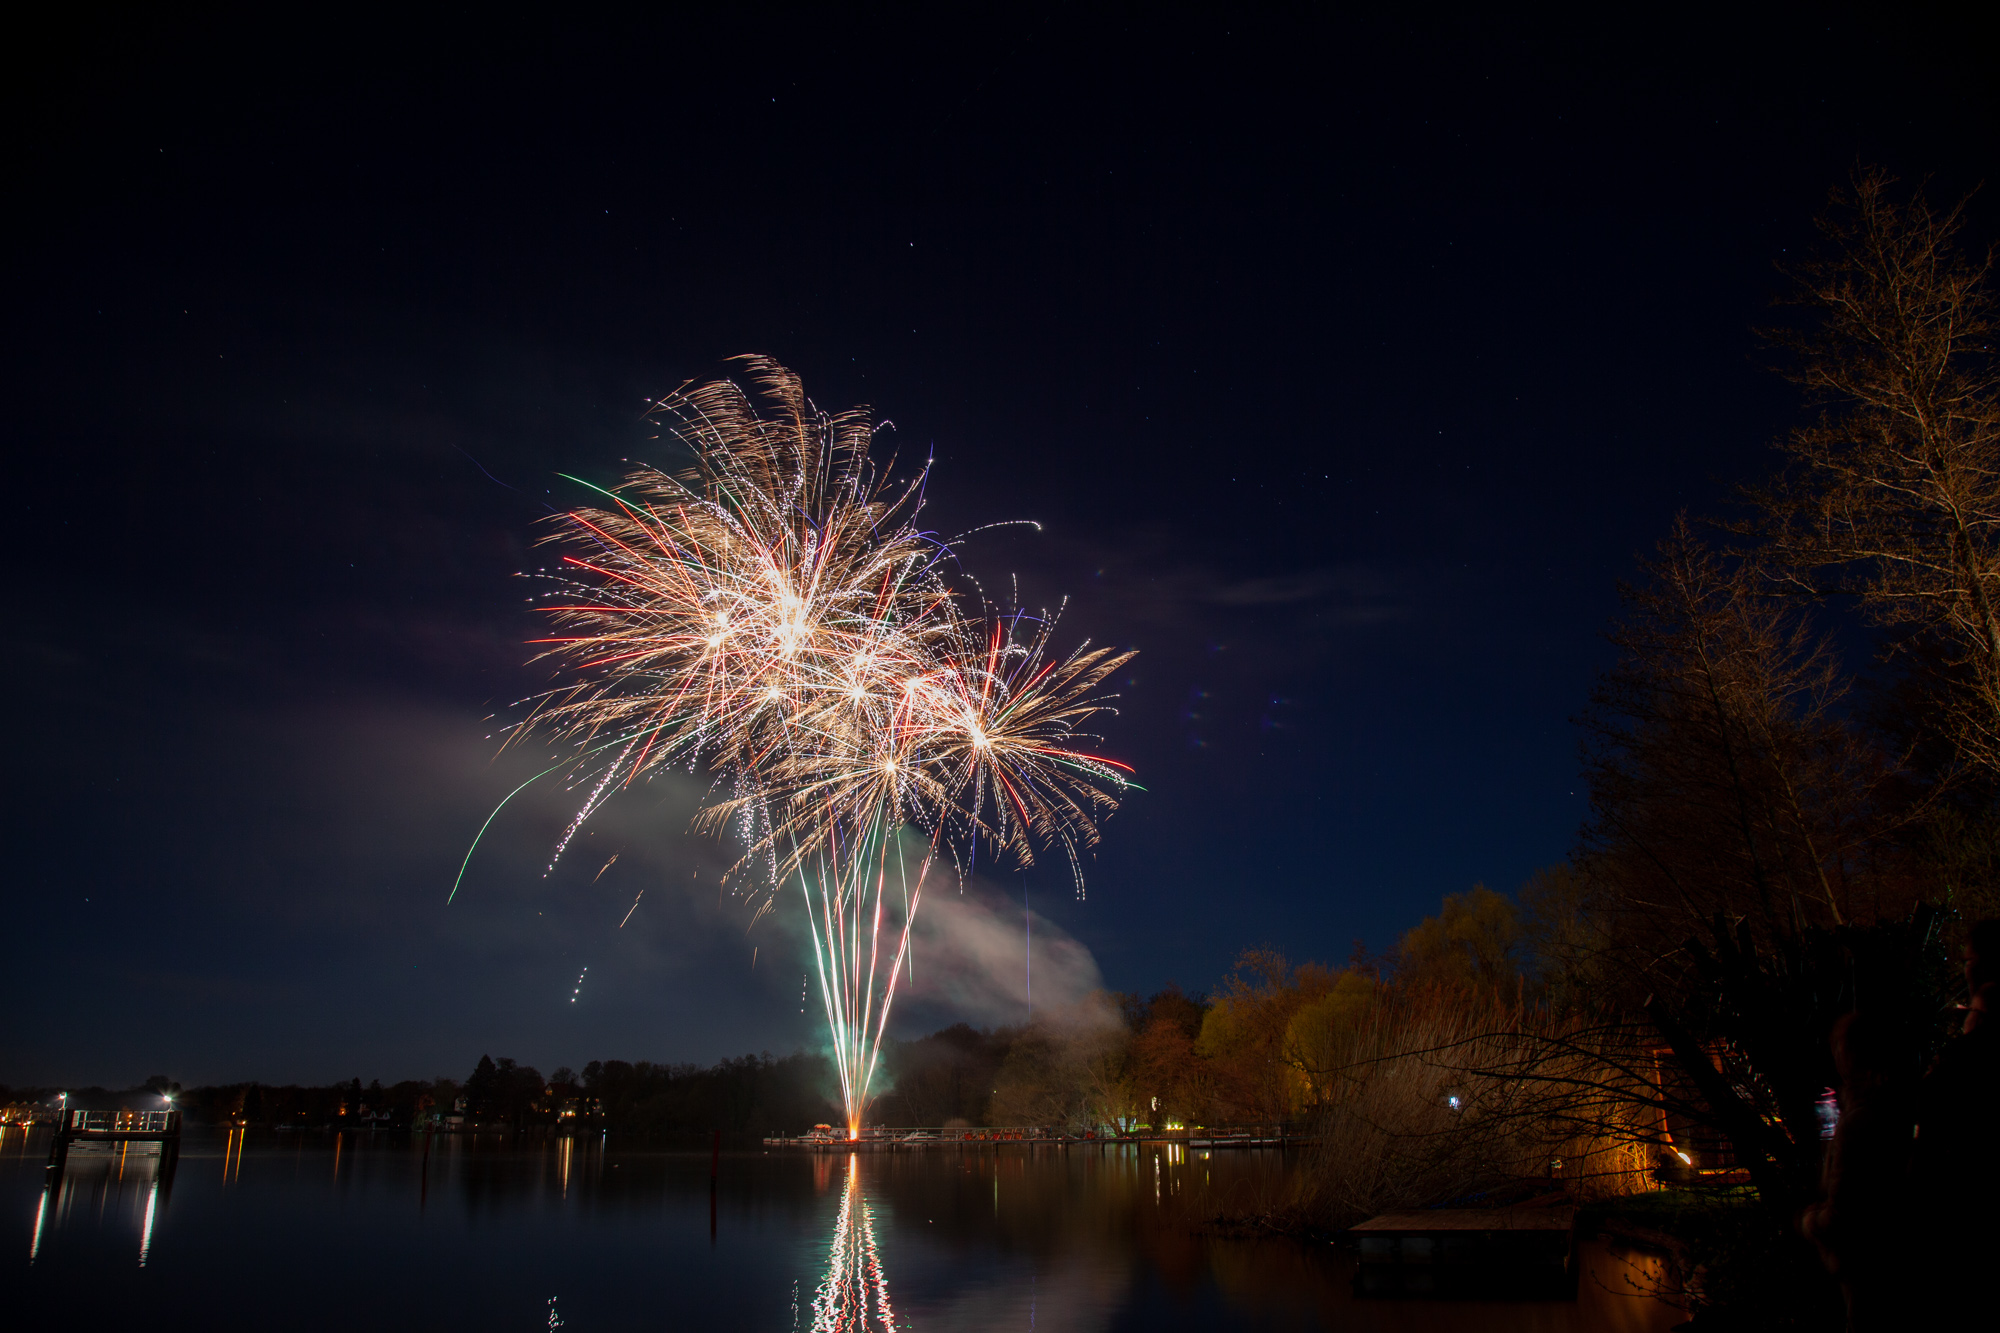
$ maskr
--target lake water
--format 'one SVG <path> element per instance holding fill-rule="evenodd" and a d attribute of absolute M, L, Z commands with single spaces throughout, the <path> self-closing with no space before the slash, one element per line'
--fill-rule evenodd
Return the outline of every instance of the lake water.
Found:
<path fill-rule="evenodd" d="M 1354 1259 L 1331 1245 L 1196 1235 L 1187 1218 L 1283 1169 L 1277 1154 L 1127 1147 L 879 1154 L 725 1153 L 713 1196 L 708 1154 L 629 1150 L 584 1139 L 528 1142 L 440 1135 L 425 1155 L 422 1140 L 398 1134 L 190 1136 L 169 1178 L 149 1147 L 74 1149 L 58 1190 L 45 1189 L 48 1130 L 0 1134 L 0 1191 L 8 1233 L 0 1273 L 8 1326 L 83 1330 L 209 1328 L 550 1330 L 990 1330 L 1420 1330 L 1655 1333 L 1685 1316 L 1633 1290 L 1659 1280 L 1654 1260 L 1586 1242 L 1576 1302 L 1365 1301 L 1350 1294 Z"/>

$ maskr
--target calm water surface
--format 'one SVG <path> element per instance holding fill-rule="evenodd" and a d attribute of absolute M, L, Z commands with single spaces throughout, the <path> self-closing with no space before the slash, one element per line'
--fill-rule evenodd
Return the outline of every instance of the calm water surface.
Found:
<path fill-rule="evenodd" d="M 1118 1148 L 879 1154 L 725 1153 L 712 1203 L 708 1154 L 628 1150 L 584 1140 L 528 1143 L 440 1135 L 426 1156 L 421 1139 L 391 1134 L 190 1136 L 169 1176 L 149 1149 L 75 1149 L 59 1189 L 45 1189 L 48 1131 L 0 1133 L 0 1189 L 8 1238 L 0 1275 L 9 1327 L 173 1329 L 243 1327 L 276 1319 L 288 1330 L 387 1328 L 510 1330 L 742 1329 L 947 1330 L 1422 1330 L 1655 1333 L 1684 1316 L 1632 1291 L 1657 1277 L 1651 1259 L 1587 1244 L 1578 1301 L 1502 1303 L 1354 1300 L 1352 1258 L 1330 1246 L 1197 1237 L 1186 1222 L 1188 1200 L 1223 1200 L 1283 1166 L 1272 1154 Z"/>

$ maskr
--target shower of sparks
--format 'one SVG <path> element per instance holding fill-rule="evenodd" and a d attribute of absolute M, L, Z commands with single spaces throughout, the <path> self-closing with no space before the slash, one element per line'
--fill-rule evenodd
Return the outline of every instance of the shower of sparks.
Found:
<path fill-rule="evenodd" d="M 604 800 L 661 771 L 706 769 L 720 795 L 697 816 L 697 827 L 737 834 L 746 849 L 726 880 L 764 915 L 795 883 L 808 923 L 851 1136 L 857 1136 L 899 977 L 908 973 L 911 924 L 934 869 L 969 874 L 981 849 L 1027 866 L 1039 852 L 1061 852 L 1082 892 L 1082 859 L 1128 784 L 1126 766 L 1086 751 L 1081 726 L 1108 706 L 1100 687 L 1132 654 L 1085 645 L 1061 658 L 1049 652 L 1055 617 L 997 610 L 952 585 L 953 547 L 915 526 L 928 468 L 896 485 L 868 459 L 875 431 L 864 408 L 829 415 L 812 406 L 792 373 L 764 358 L 744 358 L 762 405 L 731 380 L 686 387 L 653 405 L 652 416 L 693 455 L 678 473 L 640 467 L 593 506 L 553 517 L 563 568 L 545 605 L 559 632 L 539 641 L 562 675 L 512 732 L 546 731 L 572 744 L 566 780 L 588 795 L 556 845 L 550 868 Z"/>
<path fill-rule="evenodd" d="M 620 925 L 618 929 L 622 930 L 631 917 L 636 912 L 636 908 L 643 896 L 644 890 L 641 890 L 635 899 L 625 918 L 621 920 Z"/>
<path fill-rule="evenodd" d="M 573 991 L 570 1003 L 574 1004 L 576 1001 L 583 983 L 588 971 L 587 965 L 580 974 Z"/>
<path fill-rule="evenodd" d="M 593 884 L 600 880 L 604 874 L 619 858 L 622 853 L 614 853 L 600 869 L 596 876 L 593 877 Z"/>

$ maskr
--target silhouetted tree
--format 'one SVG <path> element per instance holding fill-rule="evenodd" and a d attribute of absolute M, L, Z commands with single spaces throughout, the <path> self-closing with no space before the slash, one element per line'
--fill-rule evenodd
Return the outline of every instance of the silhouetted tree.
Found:
<path fill-rule="evenodd" d="M 956 1121 L 972 1124 L 985 1123 L 997 1074 L 1015 1034 L 1011 1028 L 986 1033 L 959 1022 L 921 1039 L 897 1043 L 887 1056 L 887 1067 L 892 1079 L 892 1092 L 883 1099 L 883 1111 L 910 1125 L 943 1125 Z"/>
<path fill-rule="evenodd" d="M 2000 378 L 1989 255 L 1973 260 L 1958 246 L 1967 200 L 1937 212 L 1919 190 L 1899 202 L 1889 174 L 1862 170 L 1819 223 L 1825 242 L 1817 254 L 1791 268 L 1794 304 L 1809 313 L 1808 326 L 1772 335 L 1797 355 L 1791 372 L 1820 413 L 1783 442 L 1789 465 L 1771 485 L 1754 494 L 1763 511 L 1764 557 L 1789 587 L 1817 596 L 1852 596 L 1876 623 L 1908 632 L 1891 645 L 1923 644 L 1937 651 L 1909 659 L 1929 680 L 1931 703 L 1961 762 L 2000 774 Z"/>
<path fill-rule="evenodd" d="M 1584 720 L 1591 819 L 1584 832 L 1582 869 L 1592 882 L 1589 903 L 1636 999 L 1685 972 L 1684 939 L 1707 932 L 1718 912 L 1732 922 L 1747 916 L 1765 941 L 1793 937 L 1802 929 L 1906 914 L 1918 894 L 1896 838 L 1913 814 L 1885 797 L 1895 767 L 1850 720 L 1847 677 L 1826 636 L 1815 633 L 1802 607 L 1769 594 L 1759 570 L 1716 554 L 1697 540 L 1683 515 L 1646 568 L 1647 581 L 1623 589 L 1627 612 L 1609 636 L 1621 656 L 1601 679 Z"/>

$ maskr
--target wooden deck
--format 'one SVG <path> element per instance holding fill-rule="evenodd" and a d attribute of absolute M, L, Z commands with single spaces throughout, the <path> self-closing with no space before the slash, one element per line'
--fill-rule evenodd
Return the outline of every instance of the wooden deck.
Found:
<path fill-rule="evenodd" d="M 1440 1209 L 1384 1214 L 1350 1228 L 1356 1236 L 1383 1235 L 1416 1235 L 1467 1232 L 1569 1232 L 1573 1227 L 1576 1208 L 1566 1205 L 1556 1206 L 1522 1206 L 1498 1209 Z"/>
<path fill-rule="evenodd" d="M 170 1161 L 177 1158 L 181 1136 L 181 1113 L 177 1110 L 153 1111 L 95 1111 L 72 1108 L 59 1124 L 53 1139 L 47 1169 L 59 1176 L 74 1143 L 152 1141 L 161 1144 L 161 1154 Z"/>
<path fill-rule="evenodd" d="M 1350 1229 L 1361 1259 L 1354 1283 L 1357 1295 L 1455 1297 L 1512 1296 L 1542 1297 L 1572 1295 L 1575 1209 L 1562 1194 L 1552 1194 L 1504 1208 L 1414 1210 L 1379 1215 Z"/>

